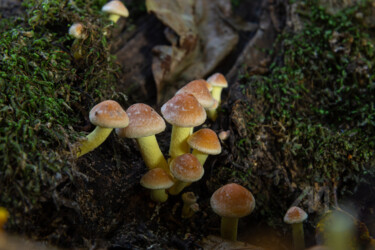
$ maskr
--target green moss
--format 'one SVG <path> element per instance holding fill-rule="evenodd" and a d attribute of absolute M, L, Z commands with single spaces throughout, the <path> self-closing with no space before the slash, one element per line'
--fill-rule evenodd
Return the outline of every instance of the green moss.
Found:
<path fill-rule="evenodd" d="M 112 90 L 102 91 L 115 82 L 115 68 L 108 47 L 106 38 L 102 33 L 108 22 L 99 11 L 103 1 L 59 1 L 27 0 L 22 2 L 26 11 L 23 16 L 0 20 L 0 29 L 4 30 L 0 39 L 0 179 L 0 205 L 13 209 L 28 210 L 50 196 L 53 189 L 62 177 L 70 176 L 71 164 L 69 146 L 76 141 L 80 131 L 79 126 L 83 124 L 85 114 L 77 112 L 80 106 L 85 112 Z M 67 33 L 70 25 L 78 21 L 82 22 L 86 27 L 89 35 L 87 39 L 79 42 L 84 56 L 78 60 L 74 59 L 73 39 Z"/>
<path fill-rule="evenodd" d="M 257 192 L 257 205 L 263 214 L 274 222 L 281 223 L 282 214 L 306 187 L 327 186 L 332 191 L 336 184 L 341 194 L 351 194 L 359 184 L 368 181 L 369 176 L 374 176 L 375 132 L 375 81 L 374 70 L 375 60 L 374 45 L 371 41 L 374 35 L 365 21 L 372 1 L 364 2 L 354 7 L 345 9 L 331 16 L 315 1 L 305 1 L 298 10 L 301 16 L 306 17 L 306 24 L 299 32 L 284 32 L 278 40 L 279 51 L 274 55 L 276 59 L 271 66 L 271 72 L 266 76 L 247 76 L 246 71 L 241 80 L 247 99 L 242 106 L 247 107 L 246 122 L 248 138 L 239 141 L 237 145 L 242 157 L 236 161 L 238 165 L 250 164 L 249 168 L 237 169 L 231 174 Z M 355 18 L 358 12 L 364 13 L 364 18 Z M 275 218 L 275 211 L 281 212 Z M 267 150 L 271 155 L 264 154 Z"/>

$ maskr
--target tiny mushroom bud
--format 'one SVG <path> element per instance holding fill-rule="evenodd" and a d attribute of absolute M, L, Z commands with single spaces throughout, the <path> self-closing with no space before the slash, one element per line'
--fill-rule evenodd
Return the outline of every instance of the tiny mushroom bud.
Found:
<path fill-rule="evenodd" d="M 251 192 L 245 188 L 240 185 L 234 183 L 230 183 L 216 190 L 211 197 L 210 202 L 212 208 L 215 213 L 222 217 L 221 222 L 221 237 L 228 240 L 237 241 L 237 235 L 238 219 L 248 215 L 252 212 L 255 207 L 255 200 Z"/>
<path fill-rule="evenodd" d="M 77 155 L 79 157 L 93 150 L 97 147 L 104 142 L 114 128 L 123 128 L 129 125 L 129 121 L 128 117 L 126 113 L 118 103 L 112 100 L 106 100 L 94 106 L 90 111 L 89 116 L 90 122 L 96 126 L 95 130 L 88 135 L 86 140 L 80 143 L 79 149 Z"/>
<path fill-rule="evenodd" d="M 296 250 L 301 250 L 305 249 L 304 236 L 303 225 L 303 221 L 307 219 L 308 216 L 306 212 L 300 208 L 295 206 L 294 206 L 290 208 L 289 208 L 284 217 L 284 222 L 292 225 L 292 232 L 293 236 L 294 248 Z"/>
<path fill-rule="evenodd" d="M 85 39 L 87 36 L 85 32 L 84 31 L 84 27 L 82 23 L 74 23 L 69 29 L 69 35 L 70 35 L 77 39 Z"/>
<path fill-rule="evenodd" d="M 182 93 L 176 95 L 162 106 L 161 111 L 162 115 L 168 123 L 172 124 L 172 131 L 170 147 L 169 152 L 171 159 L 173 159 L 180 155 L 184 154 L 189 152 L 189 146 L 187 143 L 187 138 L 190 136 L 191 130 L 193 127 L 201 125 L 206 119 L 206 113 L 204 109 L 193 95 L 186 93 Z"/>
<path fill-rule="evenodd" d="M 167 172 L 160 168 L 155 168 L 150 170 L 141 178 L 140 183 L 143 187 L 150 189 L 151 189 L 151 191 L 150 195 L 152 200 L 156 202 L 165 202 L 168 198 L 168 196 L 165 190 L 166 189 L 171 188 L 174 183 L 173 179 L 172 178 Z"/>
<path fill-rule="evenodd" d="M 195 207 L 199 204 L 196 203 L 197 199 L 194 193 L 192 192 L 186 192 L 181 195 L 184 204 L 183 205 L 181 217 L 184 218 L 188 218 L 192 217 L 194 213 L 195 213 L 197 208 Z M 199 205 L 198 208 L 199 210 Z"/>
<path fill-rule="evenodd" d="M 176 195 L 182 191 L 186 186 L 193 182 L 200 180 L 204 174 L 204 170 L 202 166 L 196 157 L 190 153 L 186 153 L 177 157 L 171 161 L 170 166 L 170 170 L 172 174 L 175 178 L 177 180 L 174 186 L 169 189 L 169 193 L 172 195 Z"/>
<path fill-rule="evenodd" d="M 212 85 L 213 88 L 211 93 L 213 98 L 218 101 L 218 105 L 220 105 L 221 99 L 221 93 L 223 88 L 227 88 L 228 86 L 227 80 L 225 78 L 221 73 L 215 73 L 207 79 L 207 82 Z M 217 116 L 217 113 L 216 108 L 209 112 L 211 112 L 210 116 L 209 114 L 210 119 L 215 120 Z"/>
<path fill-rule="evenodd" d="M 164 131 L 166 127 L 166 125 L 162 117 L 153 109 L 149 106 L 145 104 L 141 103 L 137 103 L 130 106 L 126 111 L 129 117 L 129 124 L 126 128 L 116 129 L 116 132 L 120 137 L 135 138 L 137 142 L 143 159 L 146 165 L 150 169 L 157 168 L 161 168 L 169 173 L 169 168 L 167 163 L 160 149 L 157 141 L 155 135 Z"/>
<path fill-rule="evenodd" d="M 221 146 L 218 138 L 216 134 L 213 130 L 207 128 L 203 128 L 194 133 L 189 137 L 187 141 L 189 145 L 193 150 L 192 154 L 197 157 L 197 158 L 202 165 L 203 166 L 209 154 L 210 155 L 216 155 L 221 153 Z"/>
<path fill-rule="evenodd" d="M 218 136 L 221 141 L 224 141 L 228 139 L 230 135 L 230 130 L 226 130 L 228 131 L 221 131 Z"/>
<path fill-rule="evenodd" d="M 102 11 L 106 13 L 110 14 L 110 15 L 109 19 L 116 23 L 121 16 L 126 17 L 130 16 L 129 15 L 129 11 L 128 10 L 122 2 L 117 0 L 113 0 L 109 2 L 102 7 Z"/>

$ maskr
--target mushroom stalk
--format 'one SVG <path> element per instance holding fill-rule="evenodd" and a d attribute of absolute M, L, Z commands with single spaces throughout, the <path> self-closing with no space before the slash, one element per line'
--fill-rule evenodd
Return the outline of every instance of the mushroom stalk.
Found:
<path fill-rule="evenodd" d="M 196 149 L 195 148 L 192 152 L 193 155 L 196 156 L 197 160 L 198 159 L 202 166 L 203 166 L 205 162 L 208 157 L 208 154 L 206 154 Z"/>
<path fill-rule="evenodd" d="M 110 14 L 109 19 L 115 23 L 117 23 L 117 22 L 120 17 L 120 15 L 112 14 Z"/>
<path fill-rule="evenodd" d="M 180 155 L 187 153 L 189 153 L 189 146 L 187 142 L 187 140 L 191 133 L 192 129 L 191 127 L 181 127 L 174 125 L 173 124 L 172 130 L 170 147 L 169 152 L 171 159 L 173 159 Z"/>
<path fill-rule="evenodd" d="M 218 104 L 220 104 L 222 89 L 223 89 L 222 87 L 214 86 L 213 87 L 211 94 L 214 99 L 218 101 Z"/>
<path fill-rule="evenodd" d="M 212 121 L 216 121 L 217 117 L 218 117 L 217 108 L 213 109 L 208 109 L 206 110 L 207 114 L 207 115 Z"/>
<path fill-rule="evenodd" d="M 176 195 L 180 193 L 184 188 L 190 184 L 192 183 L 190 182 L 185 182 L 177 180 L 175 183 L 168 191 L 171 195 Z"/>
<path fill-rule="evenodd" d="M 238 222 L 238 218 L 221 217 L 221 237 L 228 240 L 235 241 L 237 240 L 237 232 Z"/>
<path fill-rule="evenodd" d="M 98 126 L 96 126 L 96 128 L 90 134 L 86 136 L 87 140 L 83 141 L 80 146 L 77 154 L 77 158 L 93 150 L 103 143 L 109 135 L 113 129 L 114 128 L 106 128 Z"/>
<path fill-rule="evenodd" d="M 153 201 L 163 203 L 161 202 L 165 202 L 168 198 L 168 196 L 166 192 L 165 193 L 165 189 L 154 189 L 156 190 L 151 190 L 150 196 Z"/>
<path fill-rule="evenodd" d="M 304 236 L 303 223 L 301 222 L 299 223 L 292 224 L 292 230 L 293 240 L 294 250 L 301 250 L 305 249 Z"/>
<path fill-rule="evenodd" d="M 161 151 L 157 141 L 155 135 L 151 135 L 151 136 L 136 138 L 142 157 L 146 165 L 149 169 L 157 168 L 161 168 L 167 172 L 168 174 L 170 171 L 168 165 Z"/>

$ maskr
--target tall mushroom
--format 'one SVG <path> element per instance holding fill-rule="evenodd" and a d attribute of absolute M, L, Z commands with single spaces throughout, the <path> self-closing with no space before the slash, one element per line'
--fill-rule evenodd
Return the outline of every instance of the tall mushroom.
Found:
<path fill-rule="evenodd" d="M 305 249 L 304 237 L 303 222 L 303 221 L 307 219 L 308 216 L 306 212 L 300 208 L 295 206 L 289 208 L 284 217 L 284 222 L 292 225 L 292 229 L 294 248 L 296 250 L 301 250 Z"/>
<path fill-rule="evenodd" d="M 187 153 L 177 157 L 171 161 L 170 166 L 170 171 L 176 180 L 175 184 L 169 190 L 170 195 L 176 195 L 180 193 L 186 186 L 193 182 L 200 180 L 204 174 L 204 170 L 202 166 L 196 157 L 189 153 Z"/>
<path fill-rule="evenodd" d="M 192 154 L 195 155 L 202 165 L 203 166 L 209 154 L 210 155 L 216 155 L 221 153 L 221 146 L 218 138 L 216 134 L 213 130 L 206 128 L 204 128 L 197 131 L 190 136 L 187 141 L 189 145 L 193 150 Z"/>
<path fill-rule="evenodd" d="M 129 15 L 129 12 L 125 5 L 120 1 L 116 0 L 113 0 L 107 3 L 102 7 L 102 11 L 109 14 L 110 15 L 109 19 L 116 23 L 121 16 L 126 17 L 130 16 Z"/>
<path fill-rule="evenodd" d="M 89 114 L 89 119 L 92 124 L 96 125 L 94 131 L 87 135 L 86 140 L 80 142 L 77 154 L 77 158 L 93 150 L 97 147 L 104 142 L 114 128 L 123 128 L 129 125 L 129 120 L 127 114 L 117 102 L 112 100 L 106 100 L 94 106 L 91 110 Z"/>
<path fill-rule="evenodd" d="M 141 178 L 140 183 L 142 186 L 146 188 L 151 190 L 150 196 L 153 201 L 158 202 L 165 202 L 168 198 L 168 196 L 165 190 L 173 186 L 174 182 L 171 176 L 161 168 L 155 168 L 150 170 Z"/>
<path fill-rule="evenodd" d="M 213 98 L 218 101 L 217 105 L 220 105 L 221 99 L 221 93 L 223 88 L 227 88 L 228 86 L 228 84 L 224 76 L 220 73 L 215 73 L 207 79 L 207 82 L 212 85 L 213 88 L 211 92 Z M 211 108 L 208 113 L 209 118 L 212 120 L 216 120 L 217 116 L 217 109 L 215 108 Z"/>
<path fill-rule="evenodd" d="M 161 151 L 157 141 L 155 135 L 164 131 L 166 127 L 166 125 L 163 119 L 154 109 L 147 105 L 142 103 L 138 103 L 130 106 L 126 111 L 129 118 L 129 124 L 126 128 L 116 129 L 116 132 L 120 137 L 135 138 L 137 142 L 143 159 L 146 165 L 149 169 L 160 168 L 164 169 L 169 174 L 169 168 L 167 163 Z"/>
<path fill-rule="evenodd" d="M 193 127 L 201 125 L 206 119 L 206 113 L 204 109 L 193 95 L 186 93 L 182 93 L 176 95 L 162 106 L 161 111 L 163 116 L 167 122 L 173 125 L 172 128 L 171 140 L 169 152 L 171 159 L 173 159 L 180 155 L 184 154 L 189 152 L 189 146 L 187 143 L 187 138 L 190 136 L 191 130 Z"/>
<path fill-rule="evenodd" d="M 210 202 L 212 208 L 215 213 L 221 216 L 221 237 L 228 240 L 237 241 L 237 235 L 238 219 L 248 215 L 252 212 L 255 207 L 255 200 L 251 192 L 246 189 L 240 185 L 234 183 L 230 183 L 223 186 L 215 191 L 211 197 Z"/>

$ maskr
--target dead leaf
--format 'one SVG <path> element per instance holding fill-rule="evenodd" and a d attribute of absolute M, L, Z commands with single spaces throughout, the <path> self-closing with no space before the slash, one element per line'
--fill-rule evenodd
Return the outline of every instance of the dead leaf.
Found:
<path fill-rule="evenodd" d="M 238 34 L 222 18 L 230 14 L 230 0 L 207 1 L 201 0 L 178 0 L 174 1 L 162 0 L 146 0 L 146 6 L 148 11 L 153 13 L 167 26 L 175 32 L 178 37 L 178 42 L 173 42 L 171 46 L 163 45 L 155 46 L 153 50 L 154 55 L 153 60 L 152 69 L 157 88 L 159 102 L 163 101 L 171 95 L 183 84 L 190 80 L 202 78 L 211 72 L 232 50 L 238 41 Z M 168 41 L 175 41 L 169 31 L 168 36 Z M 171 86 L 166 90 L 167 85 Z"/>

